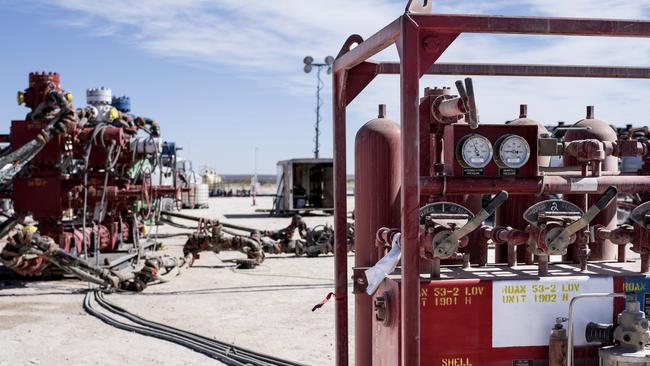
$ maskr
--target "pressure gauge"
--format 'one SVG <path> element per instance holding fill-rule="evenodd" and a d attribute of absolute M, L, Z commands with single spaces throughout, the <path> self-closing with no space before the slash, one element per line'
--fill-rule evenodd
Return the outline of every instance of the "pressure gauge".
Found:
<path fill-rule="evenodd" d="M 459 141 L 459 145 L 457 146 L 456 155 L 457 159 L 462 166 L 466 168 L 483 168 L 488 165 L 493 155 L 493 150 L 492 145 L 486 137 L 478 134 L 470 134 L 465 136 Z"/>
<path fill-rule="evenodd" d="M 497 153 L 495 157 L 495 161 L 500 167 L 516 169 L 521 167 L 527 163 L 530 157 L 530 147 L 527 141 L 522 137 L 517 135 L 507 134 L 498 139 L 496 143 Z"/>

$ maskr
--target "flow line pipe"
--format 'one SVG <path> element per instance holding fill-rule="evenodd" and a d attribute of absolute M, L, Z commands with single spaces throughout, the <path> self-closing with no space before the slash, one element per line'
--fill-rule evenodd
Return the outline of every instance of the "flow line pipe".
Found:
<path fill-rule="evenodd" d="M 194 221 L 199 222 L 197 221 L 206 220 L 203 218 L 189 215 L 178 213 L 167 211 L 162 211 L 161 214 L 173 217 Z M 219 225 L 221 225 L 224 227 L 243 231 L 250 232 L 255 232 L 260 230 L 248 227 L 241 226 L 227 223 L 219 221 L 217 221 Z"/>
<path fill-rule="evenodd" d="M 421 195 L 477 194 L 496 194 L 503 190 L 508 191 L 510 195 L 553 194 L 602 194 L 611 186 L 615 186 L 620 193 L 629 193 L 650 192 L 650 176 L 621 176 L 577 177 L 546 176 L 530 178 L 492 178 L 476 179 L 472 177 L 420 177 Z"/>

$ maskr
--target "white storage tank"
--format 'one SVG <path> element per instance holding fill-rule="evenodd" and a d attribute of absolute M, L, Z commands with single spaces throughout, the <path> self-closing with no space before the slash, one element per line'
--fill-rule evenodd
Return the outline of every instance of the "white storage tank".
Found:
<path fill-rule="evenodd" d="M 181 197 L 182 206 L 183 208 L 194 209 L 196 205 L 196 200 L 197 184 L 193 183 L 188 185 L 189 191 L 183 191 Z"/>
<path fill-rule="evenodd" d="M 199 184 L 196 184 L 196 201 L 195 199 L 196 208 L 209 208 L 208 200 L 209 196 L 210 188 L 209 184 L 203 183 Z"/>

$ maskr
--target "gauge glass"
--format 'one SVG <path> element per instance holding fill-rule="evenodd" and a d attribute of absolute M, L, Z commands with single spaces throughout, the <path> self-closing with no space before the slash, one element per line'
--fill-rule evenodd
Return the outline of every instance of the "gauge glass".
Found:
<path fill-rule="evenodd" d="M 498 149 L 499 158 L 499 162 L 506 167 L 511 168 L 520 168 L 528 162 L 530 155 L 530 148 L 528 143 L 523 137 L 516 135 L 510 135 L 505 137 L 500 141 Z"/>
<path fill-rule="evenodd" d="M 493 150 L 490 141 L 482 135 L 472 134 L 465 137 L 461 147 L 461 163 L 472 168 L 483 168 L 488 165 L 492 158 Z"/>

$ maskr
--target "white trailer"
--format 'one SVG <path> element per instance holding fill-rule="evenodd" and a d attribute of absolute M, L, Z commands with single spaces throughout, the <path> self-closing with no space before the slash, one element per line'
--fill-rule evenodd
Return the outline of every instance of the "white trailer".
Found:
<path fill-rule="evenodd" d="M 328 213 L 333 213 L 333 159 L 320 159 L 307 158 L 303 159 L 294 159 L 277 162 L 277 191 L 272 210 L 272 214 L 284 214 L 315 211 L 322 211 Z"/>

